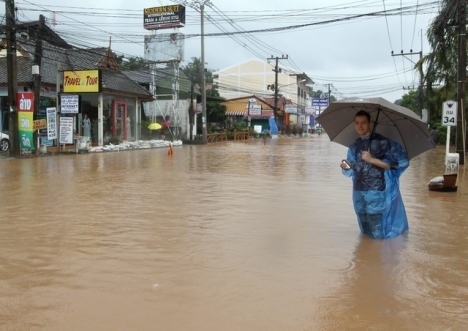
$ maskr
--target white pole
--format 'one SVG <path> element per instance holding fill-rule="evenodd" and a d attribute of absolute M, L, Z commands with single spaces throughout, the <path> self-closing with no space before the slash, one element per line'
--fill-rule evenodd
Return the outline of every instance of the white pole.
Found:
<path fill-rule="evenodd" d="M 103 94 L 101 91 L 98 96 L 98 146 L 103 146 Z"/>
<path fill-rule="evenodd" d="M 446 147 L 446 158 L 449 153 L 450 139 L 450 130 L 451 126 L 447 126 L 447 130 Z"/>

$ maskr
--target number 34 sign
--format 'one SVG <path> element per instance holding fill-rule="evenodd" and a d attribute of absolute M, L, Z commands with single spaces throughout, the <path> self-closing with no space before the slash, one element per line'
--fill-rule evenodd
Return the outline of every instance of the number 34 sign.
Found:
<path fill-rule="evenodd" d="M 457 102 L 456 102 L 452 100 L 448 100 L 448 101 L 443 102 L 442 113 L 442 126 L 456 126 L 457 124 Z"/>

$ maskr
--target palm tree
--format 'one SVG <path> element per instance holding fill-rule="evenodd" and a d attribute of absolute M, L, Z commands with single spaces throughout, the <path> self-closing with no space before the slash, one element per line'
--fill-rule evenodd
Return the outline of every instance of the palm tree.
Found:
<path fill-rule="evenodd" d="M 429 42 L 431 46 L 431 52 L 420 60 L 416 65 L 423 79 L 423 86 L 426 86 L 426 100 L 431 103 L 425 105 L 430 109 L 437 109 L 438 111 L 431 112 L 431 119 L 437 121 L 440 119 L 442 102 L 450 98 L 454 98 L 457 90 L 458 47 L 457 6 L 458 0 L 441 0 L 440 14 L 434 18 L 429 28 L 427 34 Z M 432 89 L 434 84 L 441 85 L 437 90 Z M 423 67 L 427 68 L 425 73 Z M 433 100 L 433 104 L 428 100 Z"/>

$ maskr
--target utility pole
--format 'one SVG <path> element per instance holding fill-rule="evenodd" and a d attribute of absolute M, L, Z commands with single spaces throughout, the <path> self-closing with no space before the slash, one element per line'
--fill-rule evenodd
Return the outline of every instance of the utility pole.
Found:
<path fill-rule="evenodd" d="M 6 8 L 5 12 L 6 20 L 7 55 L 7 70 L 8 92 L 8 97 L 10 109 L 9 124 L 9 130 L 10 152 L 13 156 L 20 156 L 20 147 L 19 138 L 18 123 L 17 100 L 16 100 L 18 88 L 17 83 L 17 69 L 16 46 L 16 28 L 15 7 L 14 0 L 5 0 Z"/>
<path fill-rule="evenodd" d="M 331 89 L 331 88 L 333 85 L 332 83 L 328 83 L 323 85 L 327 86 L 328 90 L 328 105 L 330 105 Z"/>
<path fill-rule="evenodd" d="M 457 128 L 456 147 L 456 151 L 459 155 L 459 164 L 463 166 L 465 159 L 465 134 L 466 136 L 465 110 L 466 107 L 465 102 L 466 78 L 466 0 L 458 0 L 458 31 L 459 35 L 458 55 L 458 64 L 457 97 L 458 105 Z"/>
<path fill-rule="evenodd" d="M 197 1 L 199 4 L 201 16 L 201 63 L 202 95 L 202 140 L 203 144 L 207 144 L 207 120 L 206 99 L 206 92 L 205 71 L 205 67 L 204 44 L 204 8 L 205 4 L 211 4 L 209 0 L 204 0 L 202 1 Z"/>
<path fill-rule="evenodd" d="M 35 120 L 39 118 L 40 98 L 41 80 L 41 76 L 40 72 L 42 57 L 42 51 L 43 47 L 42 40 L 42 33 L 45 23 L 45 18 L 42 14 L 39 17 L 39 27 L 35 37 L 36 39 L 35 60 L 34 62 L 37 67 L 38 65 L 39 71 L 34 75 L 34 118 Z M 38 133 L 36 130 L 34 133 L 34 140 L 37 141 L 36 152 L 38 154 L 40 145 L 38 139 Z"/>
<path fill-rule="evenodd" d="M 423 101 L 423 92 L 422 79 L 422 75 L 420 75 L 420 80 L 419 84 L 417 100 L 418 102 L 419 115 L 421 115 L 422 117 Z M 394 56 L 405 56 L 405 58 L 407 59 L 414 64 L 417 64 L 409 58 L 406 57 L 408 55 L 420 54 L 419 55 L 419 59 L 421 62 L 422 56 L 422 51 L 421 51 L 417 53 L 413 53 L 411 49 L 410 52 L 411 53 L 404 53 L 402 50 L 400 54 L 395 54 L 394 55 L 393 50 L 391 55 Z"/>
<path fill-rule="evenodd" d="M 194 109 L 193 105 L 194 93 L 194 78 L 192 77 L 190 77 L 191 87 L 190 98 L 189 117 L 190 131 L 189 136 L 190 134 L 190 140 L 193 140 L 193 135 L 194 117 Z"/>
<path fill-rule="evenodd" d="M 271 56 L 270 58 L 267 58 L 267 60 L 275 60 L 275 68 L 271 70 L 275 72 L 274 97 L 274 108 L 273 110 L 275 121 L 278 125 L 277 119 L 278 115 L 278 105 L 277 107 L 278 99 L 278 75 L 281 71 L 281 70 L 278 65 L 279 60 L 282 59 L 288 59 L 288 55 L 283 55 L 280 57 L 275 57 Z"/>

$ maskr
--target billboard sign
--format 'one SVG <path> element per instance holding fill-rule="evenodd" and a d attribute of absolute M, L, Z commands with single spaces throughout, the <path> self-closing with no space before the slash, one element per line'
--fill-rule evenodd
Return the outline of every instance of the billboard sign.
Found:
<path fill-rule="evenodd" d="M 158 7 L 146 8 L 143 10 L 144 18 L 143 27 L 148 30 L 153 30 L 162 29 L 183 27 L 185 24 L 185 7 L 181 5 L 169 5 Z"/>
<path fill-rule="evenodd" d="M 144 57 L 146 61 L 157 63 L 166 63 L 172 61 L 184 61 L 185 41 L 185 36 L 180 33 L 168 33 L 166 34 L 160 34 L 145 36 L 144 41 Z"/>
<path fill-rule="evenodd" d="M 63 86 L 63 93 L 97 93 L 101 92 L 102 81 L 101 74 L 101 70 L 79 70 L 75 71 L 64 71 Z"/>

